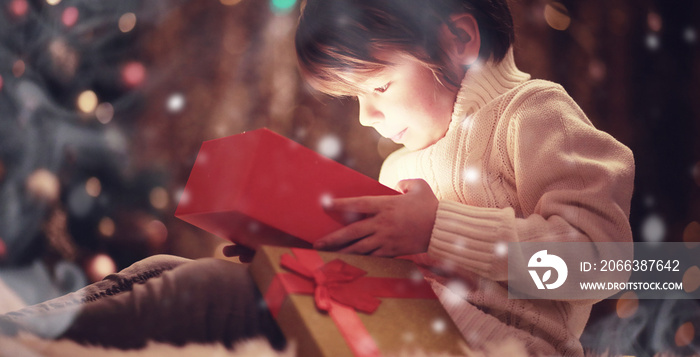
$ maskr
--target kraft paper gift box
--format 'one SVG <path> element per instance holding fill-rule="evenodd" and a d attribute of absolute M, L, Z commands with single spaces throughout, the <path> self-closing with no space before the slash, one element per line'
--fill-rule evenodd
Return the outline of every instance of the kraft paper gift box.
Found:
<path fill-rule="evenodd" d="M 397 194 L 399 193 L 362 174 L 323 156 L 291 140 L 266 129 L 260 129 L 219 139 L 206 141 L 202 144 L 174 216 L 223 238 L 254 248 L 263 244 L 282 246 L 310 247 L 310 243 L 341 227 L 349 222 L 339 215 L 326 212 L 322 206 L 322 201 L 331 198 Z"/>
<path fill-rule="evenodd" d="M 265 300 L 270 311 L 288 340 L 295 342 L 298 356 L 312 357 L 321 356 L 330 357 L 396 355 L 420 351 L 428 355 L 439 354 L 462 355 L 465 351 L 466 343 L 461 334 L 413 262 L 406 260 L 354 255 L 294 248 L 263 246 L 257 251 L 249 269 Z M 377 310 L 366 312 L 357 311 L 350 306 L 356 306 L 361 310 Z M 348 275 L 358 279 L 349 282 Z M 313 282 L 322 282 L 322 289 Z M 298 270 L 305 270 L 301 275 Z"/>

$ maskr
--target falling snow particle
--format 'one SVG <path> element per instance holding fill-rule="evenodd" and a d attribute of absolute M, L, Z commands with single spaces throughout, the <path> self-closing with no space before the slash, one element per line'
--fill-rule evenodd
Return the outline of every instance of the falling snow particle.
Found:
<path fill-rule="evenodd" d="M 431 327 L 433 331 L 434 332 L 438 334 L 443 333 L 446 329 L 446 324 L 444 320 L 440 319 L 437 319 L 432 322 Z"/>
<path fill-rule="evenodd" d="M 499 257 L 504 257 L 506 256 L 508 251 L 508 247 L 506 243 L 502 242 L 497 242 L 494 246 L 494 254 Z"/>
<path fill-rule="evenodd" d="M 185 99 L 183 95 L 179 93 L 175 93 L 170 96 L 167 101 L 166 105 L 168 110 L 172 113 L 176 113 L 182 111 L 185 105 Z"/>
<path fill-rule="evenodd" d="M 694 43 L 696 40 L 696 32 L 694 28 L 690 27 L 689 27 L 685 29 L 684 34 L 684 39 L 689 43 Z"/>
<path fill-rule="evenodd" d="M 322 155 L 331 159 L 335 159 L 339 157 L 342 151 L 342 147 L 340 139 L 335 136 L 331 135 L 327 135 L 320 139 L 317 147 L 317 151 Z"/>
<path fill-rule="evenodd" d="M 474 168 L 466 168 L 463 173 L 463 177 L 466 182 L 470 183 L 474 183 L 478 181 L 479 177 L 479 173 L 478 169 Z"/>
<path fill-rule="evenodd" d="M 661 217 L 655 214 L 651 214 L 646 218 L 642 224 L 641 230 L 643 240 L 647 242 L 659 242 L 663 240 L 665 235 L 666 231 L 665 225 Z"/>

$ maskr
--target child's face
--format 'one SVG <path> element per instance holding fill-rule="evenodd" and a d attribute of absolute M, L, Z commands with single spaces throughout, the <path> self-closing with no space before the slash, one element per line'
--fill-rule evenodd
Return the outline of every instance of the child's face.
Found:
<path fill-rule="evenodd" d="M 377 75 L 360 84 L 364 90 L 363 94 L 358 95 L 360 110 L 359 118 L 362 125 L 374 127 L 381 135 L 405 146 L 411 150 L 417 150 L 425 148 L 433 144 L 443 137 L 448 129 L 456 95 L 458 88 L 449 88 L 438 84 L 432 72 L 413 57 L 396 55 L 388 58 L 390 63 L 396 64 L 388 66 Z"/>

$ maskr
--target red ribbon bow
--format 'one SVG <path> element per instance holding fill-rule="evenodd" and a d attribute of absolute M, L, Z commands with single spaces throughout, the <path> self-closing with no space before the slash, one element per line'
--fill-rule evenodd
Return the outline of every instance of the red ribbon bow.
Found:
<path fill-rule="evenodd" d="M 338 259 L 325 264 L 317 251 L 292 248 L 295 258 L 288 254 L 282 255 L 280 265 L 297 274 L 278 274 L 274 279 L 264 297 L 273 316 L 276 317 L 287 294 L 313 294 L 317 308 L 323 311 L 327 311 L 340 331 L 355 356 L 370 357 L 382 356 L 379 349 L 354 310 L 372 314 L 382 302 L 377 297 L 437 299 L 431 287 L 422 279 L 418 280 L 394 278 L 366 277 L 367 272 Z"/>

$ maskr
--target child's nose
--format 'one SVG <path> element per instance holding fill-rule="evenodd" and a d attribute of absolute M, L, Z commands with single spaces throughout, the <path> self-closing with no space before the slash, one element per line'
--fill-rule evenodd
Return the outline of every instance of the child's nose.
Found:
<path fill-rule="evenodd" d="M 379 110 L 377 108 L 371 100 L 367 98 L 358 97 L 359 107 L 359 120 L 361 125 L 366 126 L 374 126 L 384 119 L 384 114 Z"/>

